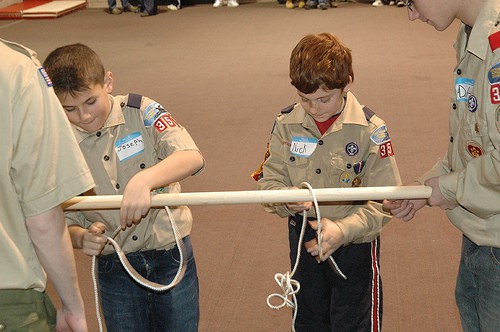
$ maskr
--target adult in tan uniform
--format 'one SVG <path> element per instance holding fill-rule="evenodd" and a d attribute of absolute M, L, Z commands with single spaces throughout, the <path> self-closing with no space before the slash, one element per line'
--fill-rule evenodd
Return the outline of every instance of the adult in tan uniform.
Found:
<path fill-rule="evenodd" d="M 174 287 L 164 292 L 154 292 L 136 283 L 124 270 L 112 246 L 104 246 L 108 239 L 101 234 L 110 235 L 119 228 L 124 229 L 115 239 L 136 271 L 149 280 L 165 285 L 172 281 L 177 272 L 180 258 L 169 217 L 164 209 L 151 209 L 151 192 L 180 193 L 179 181 L 200 171 L 204 166 L 204 160 L 196 145 L 186 129 L 174 120 L 173 116 L 158 103 L 141 95 L 112 96 L 113 77 L 111 72 L 106 72 L 99 56 L 86 45 L 74 44 L 60 47 L 49 54 L 44 63 L 53 82 L 55 90 L 73 127 L 80 146 L 96 182 L 95 195 L 123 195 L 120 211 L 115 210 L 87 211 L 67 213 L 67 221 L 74 246 L 80 248 L 88 255 L 97 256 L 99 285 L 103 312 L 108 332 L 141 331 L 196 332 L 199 320 L 198 280 L 194 256 L 189 236 L 193 222 L 191 212 L 187 206 L 171 207 L 173 220 L 177 225 L 185 247 L 186 271 L 181 281 Z"/>
<path fill-rule="evenodd" d="M 407 3 L 409 20 L 419 19 L 434 26 L 436 30 L 442 31 L 449 27 L 455 19 L 461 20 L 461 24 L 455 46 L 458 62 L 454 71 L 455 79 L 450 105 L 449 144 L 447 154 L 430 170 L 418 180 L 433 188 L 432 195 L 428 200 L 385 201 L 384 205 L 396 216 L 406 221 L 411 220 L 417 211 L 427 204 L 446 210 L 449 219 L 463 234 L 462 251 L 455 293 L 464 331 L 500 331 L 500 0 L 416 0 Z"/>
<path fill-rule="evenodd" d="M 0 265 L 2 270 L 0 274 L 0 331 L 65 331 L 87 331 L 82 298 L 79 290 L 72 247 L 60 205 L 64 201 L 93 187 L 92 179 L 61 106 L 54 93 L 50 81 L 38 61 L 34 52 L 18 44 L 0 39 L 0 99 L 2 103 L 0 126 L 0 153 L 1 157 L 0 168 Z M 62 307 L 57 312 L 45 292 L 46 278 L 44 271 L 48 274 L 62 302 Z"/>

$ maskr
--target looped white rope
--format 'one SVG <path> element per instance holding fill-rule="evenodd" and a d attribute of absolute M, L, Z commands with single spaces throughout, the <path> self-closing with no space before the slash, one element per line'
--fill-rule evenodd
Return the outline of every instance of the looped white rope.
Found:
<path fill-rule="evenodd" d="M 298 304 L 296 299 L 296 295 L 300 289 L 300 283 L 296 280 L 293 277 L 299 264 L 304 235 L 307 224 L 307 211 L 303 210 L 303 220 L 298 242 L 297 255 L 292 272 L 280 273 L 276 273 L 274 278 L 281 289 L 282 294 L 274 293 L 267 297 L 267 303 L 270 308 L 277 310 L 287 306 L 293 310 L 292 325 L 292 331 L 295 332 L 295 322 L 298 310 Z M 318 250 L 319 258 L 323 256 L 321 245 L 322 241 L 321 226 L 321 217 L 318 202 L 314 191 L 311 185 L 306 182 L 301 183 L 301 187 L 306 187 L 310 192 L 315 211 L 317 222 L 317 234 Z M 329 256 L 333 269 L 345 279 L 347 279 L 338 266 L 332 256 Z M 270 300 L 274 298 L 278 298 L 282 300 L 282 303 L 278 305 L 273 305 Z"/>
<path fill-rule="evenodd" d="M 169 208 L 165 205 L 165 209 L 168 215 L 171 225 L 177 247 L 180 257 L 180 263 L 176 274 L 171 282 L 167 285 L 159 284 L 148 280 L 140 275 L 131 265 L 121 248 L 112 237 L 107 237 L 108 242 L 113 246 L 122 265 L 127 273 L 131 278 L 142 286 L 154 292 L 162 292 L 170 289 L 176 286 L 182 279 L 185 273 L 187 265 L 186 258 L 187 255 L 183 241 L 177 226 L 172 216 Z M 96 313 L 100 332 L 103 332 L 103 327 L 99 307 L 99 298 L 97 285 L 96 268 L 96 256 L 93 256 L 92 261 L 92 276 L 94 288 Z M 113 238 L 120 231 L 120 227 L 113 233 Z"/>

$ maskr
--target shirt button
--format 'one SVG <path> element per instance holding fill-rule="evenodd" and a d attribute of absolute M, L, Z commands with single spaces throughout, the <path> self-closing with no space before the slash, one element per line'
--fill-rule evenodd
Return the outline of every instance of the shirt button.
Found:
<path fill-rule="evenodd" d="M 289 158 L 291 160 L 289 161 L 293 161 L 291 162 L 295 161 L 295 156 L 294 158 L 293 156 Z"/>
<path fill-rule="evenodd" d="M 454 103 L 453 102 L 452 107 L 455 111 L 457 109 L 457 105 Z"/>
<path fill-rule="evenodd" d="M 120 189 L 120 185 L 118 182 L 115 186 L 116 189 Z"/>
<path fill-rule="evenodd" d="M 123 108 L 125 105 L 124 101 L 123 103 L 122 101 L 120 104 L 120 108 L 121 106 Z"/>
<path fill-rule="evenodd" d="M 353 166 L 349 163 L 347 165 L 346 163 L 346 168 L 349 169 Z"/>
<path fill-rule="evenodd" d="M 103 159 L 105 160 L 103 161 L 109 161 L 109 159 L 110 159 L 108 155 L 105 155 Z"/>
<path fill-rule="evenodd" d="M 319 140 L 318 143 L 319 145 L 323 145 L 324 141 L 323 143 L 323 140 Z"/>
<path fill-rule="evenodd" d="M 141 163 L 140 166 L 141 169 L 143 169 L 147 166 L 143 163 Z"/>
<path fill-rule="evenodd" d="M 454 137 L 450 137 L 450 142 L 452 143 L 454 139 L 452 138 Z"/>
<path fill-rule="evenodd" d="M 460 75 L 461 75 L 462 72 L 461 69 L 457 69 L 457 74 Z"/>
<path fill-rule="evenodd" d="M 132 235 L 132 240 L 135 241 L 137 241 L 138 238 L 135 234 L 133 237 Z"/>
<path fill-rule="evenodd" d="M 99 137 L 101 136 L 101 132 L 100 131 L 96 133 L 96 136 Z"/>
<path fill-rule="evenodd" d="M 320 174 L 321 172 L 321 168 L 320 170 L 319 168 L 315 170 L 316 174 Z"/>

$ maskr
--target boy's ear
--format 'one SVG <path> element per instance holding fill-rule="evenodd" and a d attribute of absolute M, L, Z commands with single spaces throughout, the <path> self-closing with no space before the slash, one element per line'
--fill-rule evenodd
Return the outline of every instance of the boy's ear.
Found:
<path fill-rule="evenodd" d="M 353 80 L 352 82 L 352 78 L 353 77 L 349 76 L 349 83 L 344 87 L 343 92 L 345 93 L 350 91 L 352 84 Z"/>
<path fill-rule="evenodd" d="M 112 72 L 108 71 L 109 72 L 106 72 L 104 79 L 104 85 L 105 89 L 108 94 L 111 94 L 113 89 L 113 76 Z"/>

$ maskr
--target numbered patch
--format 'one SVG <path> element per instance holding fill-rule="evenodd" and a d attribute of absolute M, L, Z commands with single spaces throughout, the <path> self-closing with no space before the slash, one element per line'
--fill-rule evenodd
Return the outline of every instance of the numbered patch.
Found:
<path fill-rule="evenodd" d="M 500 104 L 500 83 L 495 83 L 497 84 L 492 84 L 490 87 L 490 93 L 491 103 L 494 104 Z"/>
<path fill-rule="evenodd" d="M 381 159 L 394 155 L 394 152 L 392 147 L 392 143 L 393 142 L 389 141 L 379 146 L 380 155 Z"/>
<path fill-rule="evenodd" d="M 154 122 L 154 126 L 156 130 L 160 133 L 171 127 L 176 127 L 177 125 L 176 121 L 173 118 L 169 113 L 164 113 Z"/>

